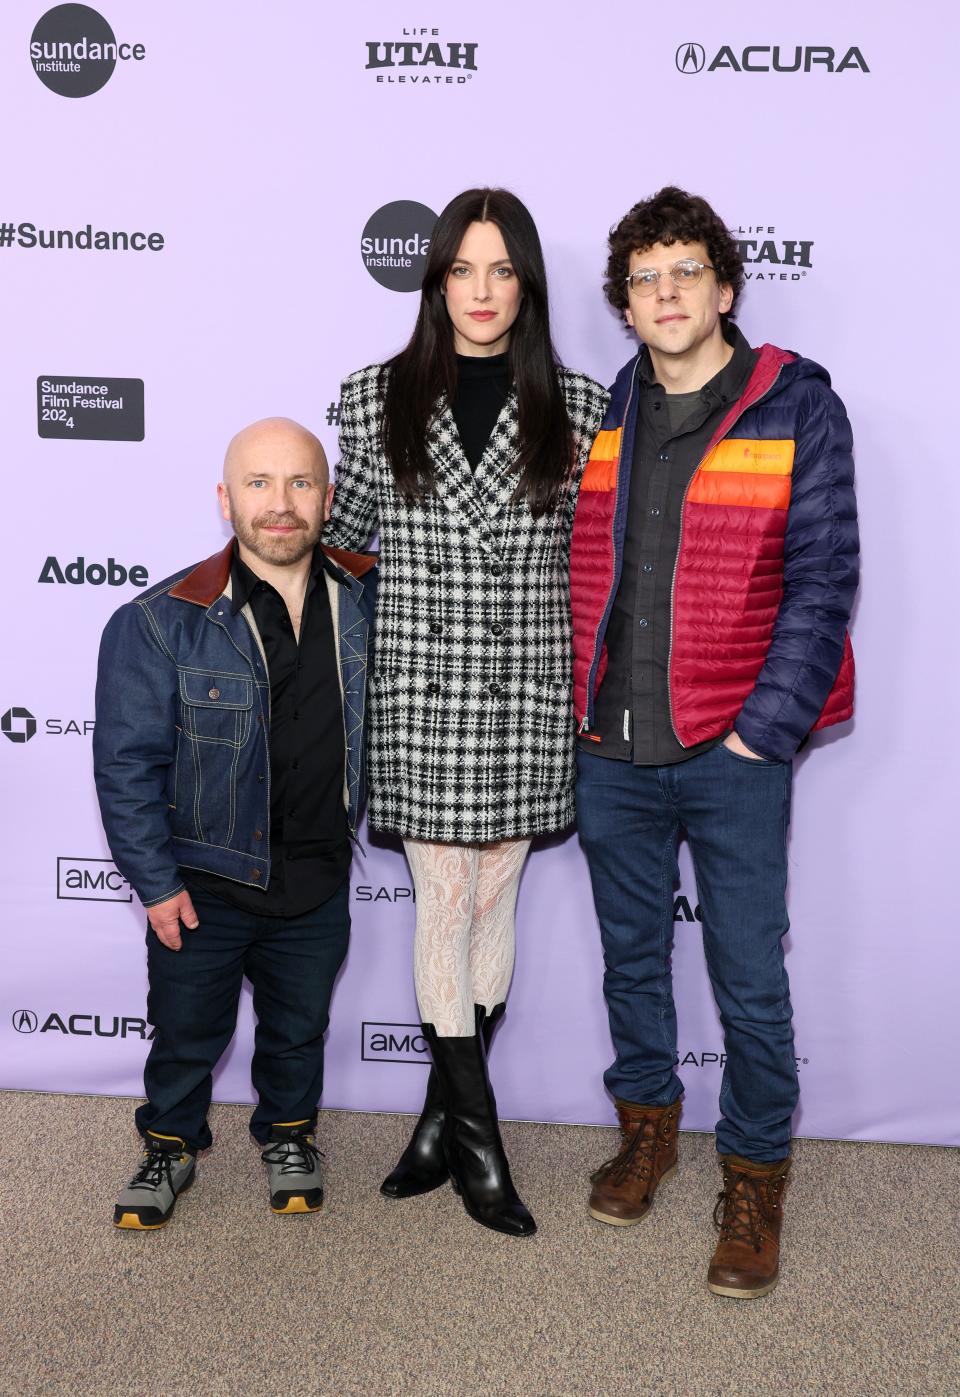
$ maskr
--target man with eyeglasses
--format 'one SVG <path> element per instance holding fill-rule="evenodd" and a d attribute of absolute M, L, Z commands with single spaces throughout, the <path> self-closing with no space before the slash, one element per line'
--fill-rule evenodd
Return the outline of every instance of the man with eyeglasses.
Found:
<path fill-rule="evenodd" d="M 858 580 L 858 545 L 850 425 L 824 368 L 770 344 L 754 350 L 731 320 L 744 281 L 741 259 L 728 229 L 705 201 L 670 186 L 633 208 L 610 233 L 605 294 L 640 340 L 638 353 L 621 371 L 581 483 L 571 551 L 575 705 L 580 728 L 577 795 L 581 840 L 588 859 L 605 955 L 604 987 L 616 1057 L 604 1080 L 617 1105 L 622 1140 L 617 1154 L 593 1174 L 590 1213 L 605 1224 L 634 1225 L 649 1211 L 658 1184 L 676 1165 L 681 1099 L 671 967 L 678 836 L 685 831 L 695 866 L 707 965 L 726 1040 L 716 1140 L 724 1184 L 713 1216 L 720 1235 L 706 1278 L 713 1293 L 738 1298 L 763 1296 L 778 1282 L 781 1221 L 798 1084 L 782 939 L 788 928 L 785 892 L 793 756 L 811 731 L 851 717 L 854 663 L 846 630 Z"/>

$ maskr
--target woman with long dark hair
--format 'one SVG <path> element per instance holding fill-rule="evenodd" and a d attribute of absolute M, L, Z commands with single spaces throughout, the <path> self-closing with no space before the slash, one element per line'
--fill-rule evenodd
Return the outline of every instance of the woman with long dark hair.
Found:
<path fill-rule="evenodd" d="M 358 371 L 343 383 L 337 489 L 324 543 L 355 549 L 379 531 L 381 558 L 369 755 L 371 827 L 401 835 L 416 889 L 415 984 L 425 1034 L 433 1060 L 424 1109 L 401 1160 L 381 1188 L 394 1199 L 427 1192 L 451 1178 L 471 1217 L 511 1235 L 530 1235 L 536 1224 L 512 1185 L 486 1068 L 486 1050 L 502 1015 L 514 962 L 514 914 L 520 875 L 532 836 L 566 827 L 573 820 L 574 762 L 568 586 L 569 543 L 580 472 L 606 407 L 600 385 L 559 365 L 551 342 L 545 269 L 537 228 L 523 203 L 504 189 L 474 189 L 458 195 L 442 212 L 432 235 L 414 336 L 393 361 Z"/>

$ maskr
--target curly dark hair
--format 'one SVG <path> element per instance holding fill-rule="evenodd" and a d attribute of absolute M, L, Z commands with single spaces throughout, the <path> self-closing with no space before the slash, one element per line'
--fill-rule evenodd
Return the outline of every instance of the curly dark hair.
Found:
<path fill-rule="evenodd" d="M 718 283 L 730 285 L 734 294 L 730 310 L 720 316 L 724 325 L 734 313 L 744 282 L 743 263 L 736 243 L 722 220 L 702 197 L 692 195 L 674 186 L 666 186 L 648 199 L 637 203 L 609 233 L 609 252 L 604 290 L 608 302 L 622 314 L 628 308 L 627 279 L 631 252 L 646 249 L 658 243 L 668 246 L 677 242 L 701 242 L 706 246 L 710 263 L 715 269 Z"/>

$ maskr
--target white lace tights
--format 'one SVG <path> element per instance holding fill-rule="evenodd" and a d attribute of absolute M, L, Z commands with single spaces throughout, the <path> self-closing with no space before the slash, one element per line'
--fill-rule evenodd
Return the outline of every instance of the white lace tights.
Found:
<path fill-rule="evenodd" d="M 439 1036 L 470 1036 L 475 1030 L 474 1004 L 484 1005 L 488 1010 L 505 1000 L 513 970 L 515 951 L 515 909 L 520 875 L 531 841 L 514 840 L 491 844 L 467 846 L 404 840 L 404 849 L 413 875 L 417 905 L 414 957 L 415 988 L 422 1021 L 433 1024 Z"/>

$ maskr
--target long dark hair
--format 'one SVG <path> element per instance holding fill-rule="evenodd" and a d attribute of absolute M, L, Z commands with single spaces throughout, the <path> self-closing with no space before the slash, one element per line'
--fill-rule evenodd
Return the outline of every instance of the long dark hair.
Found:
<path fill-rule="evenodd" d="M 434 469 L 426 450 L 427 429 L 442 395 L 452 402 L 458 384 L 452 323 L 442 294 L 446 279 L 471 222 L 494 222 L 499 229 L 520 284 L 522 301 L 510 333 L 508 360 L 518 399 L 520 451 L 512 467 L 519 477 L 513 499 L 525 499 L 535 517 L 554 507 L 573 464 L 573 439 L 550 332 L 546 275 L 539 235 L 529 211 L 515 195 L 503 189 L 481 188 L 465 191 L 453 199 L 439 215 L 428 252 L 417 321 L 409 345 L 388 364 L 382 441 L 400 495 L 409 502 L 422 499 L 434 484 Z"/>

